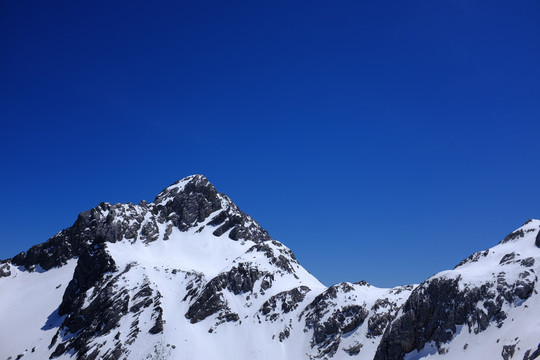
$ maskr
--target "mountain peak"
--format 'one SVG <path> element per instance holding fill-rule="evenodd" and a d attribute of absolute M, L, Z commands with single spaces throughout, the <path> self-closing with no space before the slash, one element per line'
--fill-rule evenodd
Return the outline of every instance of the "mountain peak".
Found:
<path fill-rule="evenodd" d="M 217 194 L 217 190 L 215 188 L 204 175 L 198 174 L 194 174 L 177 181 L 160 192 L 156 197 L 154 201 L 155 205 L 165 203 L 170 200 L 176 195 L 185 192 L 201 192 L 208 193 L 213 195 Z"/>
<path fill-rule="evenodd" d="M 80 214 L 72 227 L 61 231 L 44 243 L 34 246 L 26 252 L 21 252 L 12 259 L 14 264 L 23 266 L 28 269 L 35 269 L 38 265 L 45 270 L 62 265 L 74 257 L 79 257 L 95 246 L 126 240 L 133 243 L 139 241 L 149 244 L 158 240 L 169 240 L 173 231 L 187 232 L 190 228 L 194 231 L 208 233 L 216 237 L 223 237 L 233 240 L 248 240 L 256 243 L 271 240 L 269 234 L 254 220 L 242 211 L 226 196 L 218 192 L 205 176 L 197 174 L 183 178 L 160 192 L 153 203 L 142 202 L 138 205 L 130 204 L 111 204 L 103 202 L 94 208 Z"/>
<path fill-rule="evenodd" d="M 328 289 L 304 269 L 286 246 L 272 239 L 262 227 L 213 186 L 204 175 L 191 175 L 165 188 L 153 202 L 118 204 L 103 203 L 79 215 L 73 226 L 7 261 L 0 261 L 0 324 L 0 339 L 9 339 L 0 345 L 0 358 L 56 359 L 174 359 L 184 356 L 195 359 L 322 359 L 343 360 L 353 358 L 388 360 L 435 358 L 471 358 L 536 359 L 540 353 L 537 336 L 540 326 L 535 322 L 539 309 L 540 220 L 530 220 L 492 248 L 473 254 L 454 269 L 438 273 L 418 285 L 381 289 L 364 282 L 335 284 Z"/>
<path fill-rule="evenodd" d="M 500 243 L 501 244 L 518 240 L 519 239 L 525 237 L 526 234 L 533 232 L 537 232 L 536 241 L 536 246 L 540 248 L 540 220 L 536 219 L 529 219 L 519 228 L 507 235 Z"/>
<path fill-rule="evenodd" d="M 190 228 L 199 228 L 200 232 L 205 227 L 216 228 L 211 231 L 215 236 L 219 237 L 226 233 L 230 239 L 235 240 L 243 239 L 259 242 L 271 239 L 267 232 L 249 216 L 243 212 L 224 194 L 220 194 L 217 190 L 204 175 L 197 174 L 186 177 L 176 182 L 159 193 L 154 202 L 153 213 L 166 220 L 171 221 L 173 225 L 182 231 L 186 231 Z"/>

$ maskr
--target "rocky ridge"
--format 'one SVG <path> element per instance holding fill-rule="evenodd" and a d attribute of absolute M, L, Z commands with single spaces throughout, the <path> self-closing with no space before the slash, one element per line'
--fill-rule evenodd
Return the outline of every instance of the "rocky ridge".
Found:
<path fill-rule="evenodd" d="M 60 232 L 47 241 L 0 263 L 0 303 L 8 309 L 1 316 L 0 339 L 12 338 L 17 341 L 1 341 L 0 358 L 51 359 L 174 359 L 179 358 L 302 359 L 365 359 L 478 358 L 482 343 L 498 338 L 491 346 L 497 358 L 533 360 L 540 355 L 539 340 L 528 330 L 520 330 L 540 307 L 537 272 L 540 261 L 540 221 L 534 219 L 509 235 L 494 248 L 473 254 L 453 269 L 433 276 L 418 286 L 410 285 L 382 290 L 365 282 L 337 284 L 327 288 L 302 268 L 289 248 L 271 238 L 267 232 L 200 174 L 183 179 L 163 190 L 152 203 L 116 204 L 103 203 L 79 215 L 73 226 Z M 39 288 L 44 298 L 33 299 L 28 294 Z M 9 315 L 26 308 L 20 317 Z"/>
<path fill-rule="evenodd" d="M 476 253 L 464 260 L 452 270 L 439 273 L 428 279 L 417 287 L 411 294 L 403 306 L 399 315 L 386 330 L 375 356 L 376 360 L 404 359 L 410 353 L 412 358 L 421 358 L 429 355 L 433 358 L 437 355 L 441 357 L 473 356 L 473 344 L 465 343 L 458 356 L 449 352 L 458 353 L 453 344 L 457 341 L 477 334 L 479 339 L 484 338 L 490 333 L 500 333 L 496 341 L 489 346 L 498 348 L 501 357 L 505 359 L 512 358 L 517 349 L 515 344 L 521 343 L 519 353 L 533 352 L 540 339 L 533 336 L 527 336 L 527 320 L 517 323 L 513 317 L 529 313 L 532 316 L 537 309 L 538 281 L 538 264 L 540 252 L 538 248 L 540 221 L 530 220 L 517 230 L 510 234 L 496 246 L 490 249 Z M 476 351 L 481 353 L 487 344 L 476 344 Z M 507 344 L 499 342 L 507 334 L 511 334 L 506 340 Z"/>

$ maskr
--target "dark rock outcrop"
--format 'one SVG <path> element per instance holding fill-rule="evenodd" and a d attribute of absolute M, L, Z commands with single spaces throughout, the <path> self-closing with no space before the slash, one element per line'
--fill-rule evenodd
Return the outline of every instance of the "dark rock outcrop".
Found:
<path fill-rule="evenodd" d="M 310 290 L 310 288 L 306 286 L 301 286 L 290 290 L 281 292 L 269 298 L 261 307 L 260 311 L 266 318 L 268 320 L 272 321 L 277 319 L 280 315 L 288 313 L 291 311 L 296 309 L 300 303 L 304 300 L 305 296 Z"/>
<path fill-rule="evenodd" d="M 174 225 L 182 231 L 186 231 L 197 223 L 200 223 L 207 219 L 210 214 L 222 208 L 221 201 L 215 188 L 203 175 L 194 175 L 188 179 L 182 190 L 174 185 L 182 182 L 186 182 L 187 179 L 183 179 L 162 191 L 156 198 L 154 202 L 156 205 L 152 212 L 164 219 L 172 221 Z"/>
<path fill-rule="evenodd" d="M 0 262 L 0 278 L 5 277 L 7 277 L 11 275 L 11 268 L 9 263 L 7 262 L 4 263 Z"/>
<path fill-rule="evenodd" d="M 62 302 L 59 308 L 59 316 L 72 313 L 81 307 L 85 300 L 85 293 L 86 291 L 104 281 L 105 274 L 116 270 L 115 262 L 102 245 L 97 245 L 93 248 L 88 248 L 80 253 L 79 259 L 72 278 L 65 291 Z"/>
<path fill-rule="evenodd" d="M 270 241 L 262 243 L 257 244 L 250 248 L 247 253 L 256 251 L 264 253 L 269 260 L 270 264 L 274 265 L 288 273 L 294 273 L 294 265 L 299 265 L 294 254 L 282 244 L 274 240 L 270 240 Z M 270 242 L 277 249 L 277 253 L 271 245 L 270 247 Z"/>
<path fill-rule="evenodd" d="M 503 346 L 503 351 L 502 349 L 501 355 L 504 360 L 508 360 L 512 358 L 515 352 L 516 345 L 514 344 L 512 345 L 507 345 Z"/>
<path fill-rule="evenodd" d="M 209 221 L 208 225 L 216 228 L 212 234 L 219 237 L 229 231 L 229 238 L 233 240 L 248 240 L 259 242 L 270 240 L 269 234 L 257 223 L 250 217 L 244 213 L 224 194 L 219 194 L 213 185 L 203 175 L 194 175 L 176 183 L 161 192 L 154 201 L 155 207 L 151 211 L 163 221 L 171 221 L 180 231 L 186 231 L 205 221 L 212 213 L 222 210 Z M 185 183 L 182 192 L 175 185 L 181 183 Z"/>
<path fill-rule="evenodd" d="M 318 351 L 318 357 L 333 356 L 338 350 L 342 335 L 352 331 L 361 325 L 368 316 L 369 311 L 359 304 L 337 306 L 333 300 L 337 298 L 338 293 L 347 293 L 353 291 L 354 287 L 347 283 L 341 283 L 331 287 L 316 297 L 302 312 L 299 316 L 301 318 L 305 315 L 305 328 L 309 330 L 313 330 L 313 335 L 311 343 L 311 347 L 317 347 Z"/>
<path fill-rule="evenodd" d="M 378 299 L 372 307 L 371 310 L 372 316 L 369 317 L 368 324 L 368 331 L 366 335 L 369 338 L 375 338 L 382 335 L 390 322 L 394 319 L 395 315 L 399 308 L 397 304 L 388 299 L 384 298 L 382 299 Z M 383 308 L 386 311 L 378 311 Z"/>
<path fill-rule="evenodd" d="M 118 346 L 114 352 L 103 355 L 96 349 L 89 349 L 88 344 L 90 337 L 108 333 L 117 325 L 120 318 L 128 312 L 137 314 L 154 303 L 153 317 L 154 324 L 149 331 L 153 335 L 163 331 L 163 310 L 159 304 L 159 298 L 151 298 L 151 288 L 146 284 L 134 298 L 128 310 L 130 299 L 127 291 L 114 291 L 119 275 L 111 278 L 113 272 L 118 271 L 115 262 L 106 250 L 106 244 L 122 240 L 139 241 L 148 244 L 159 239 L 168 240 L 174 228 L 184 232 L 195 227 L 202 231 L 201 223 L 208 221 L 208 226 L 215 227 L 214 235 L 219 236 L 228 232 L 228 237 L 233 240 L 250 240 L 260 244 L 271 239 L 268 233 L 223 194 L 219 194 L 213 185 L 203 175 L 193 175 L 168 187 L 157 196 L 154 203 L 118 204 L 101 203 L 96 207 L 80 214 L 73 226 L 60 232 L 44 243 L 35 246 L 0 264 L 0 277 L 11 275 L 10 263 L 29 271 L 44 271 L 65 265 L 70 259 L 77 259 L 77 265 L 72 279 L 66 288 L 57 316 L 65 317 L 51 345 L 55 347 L 53 357 L 74 351 L 80 359 L 90 359 L 102 356 L 113 359 L 123 353 L 122 346 Z M 220 291 L 226 289 L 235 294 L 253 291 L 253 285 L 258 279 L 263 278 L 261 288 L 270 288 L 273 278 L 271 274 L 264 274 L 248 264 L 240 264 L 230 271 L 215 278 L 202 290 L 186 315 L 193 322 L 199 321 L 214 313 L 227 321 L 235 321 L 239 318 L 229 311 Z M 278 256 L 271 261 L 290 271 L 289 259 L 283 260 Z M 199 289 L 200 276 L 191 282 L 192 290 Z M 160 224 L 166 224 L 164 234 L 160 233 Z M 93 299 L 87 299 L 87 293 L 92 288 Z M 131 342 L 136 338 L 138 331 L 132 331 Z"/>
<path fill-rule="evenodd" d="M 191 324 L 207 321 L 197 327 L 209 325 L 208 333 L 220 333 L 219 325 L 228 322 L 231 328 L 272 322 L 272 338 L 284 343 L 291 341 L 302 331 L 308 335 L 311 348 L 306 350 L 310 359 L 330 359 L 340 350 L 353 357 L 380 341 L 374 360 L 399 360 L 412 351 L 425 349 L 426 344 L 435 343 L 434 351 L 444 354 L 447 350 L 444 346 L 460 331 L 478 334 L 493 325 L 500 327 L 509 322 L 508 308 L 520 306 L 536 292 L 535 258 L 509 249 L 502 253 L 487 250 L 474 253 L 455 268 L 482 261 L 489 256 L 497 256 L 492 262 L 499 267 L 482 282 L 466 283 L 457 274 L 466 275 L 465 270 L 432 277 L 417 287 L 407 286 L 391 289 L 368 289 L 371 285 L 363 281 L 354 284 L 343 283 L 332 286 L 313 298 L 303 280 L 296 283 L 302 273 L 294 254 L 282 244 L 273 240 L 260 225 L 241 211 L 225 194 L 220 194 L 203 175 L 194 175 L 175 183 L 161 192 L 153 203 L 125 204 L 101 204 L 79 215 L 73 226 L 60 232 L 47 241 L 0 263 L 0 278 L 10 276 L 15 271 L 41 272 L 65 265 L 70 259 L 77 262 L 72 278 L 65 290 L 59 307 L 50 315 L 43 330 L 56 329 L 56 333 L 50 344 L 51 358 L 67 355 L 82 359 L 122 359 L 139 355 L 130 353 L 129 346 L 137 342 L 154 341 L 171 326 L 165 323 L 172 301 L 163 302 L 157 287 L 170 280 L 172 285 L 163 294 L 182 294 L 184 303 L 180 308 Z M 219 241 L 238 241 L 227 254 L 227 265 L 219 263 L 222 273 L 208 280 L 207 275 L 173 263 L 178 269 L 167 268 L 170 264 L 141 255 L 141 263 L 149 259 L 153 270 L 133 262 L 121 270 L 109 252 L 114 253 L 112 244 L 120 241 L 148 247 L 155 246 L 154 242 L 169 241 L 159 245 L 177 251 L 183 247 L 170 246 L 178 232 L 219 236 Z M 537 229 L 530 226 L 511 232 L 501 243 L 518 241 Z M 512 342 L 498 345 L 504 360 L 512 359 L 519 348 Z M 540 357 L 540 348 L 526 350 L 524 360 Z M 269 291 L 283 277 L 286 291 Z M 540 231 L 535 238 L 535 245 L 540 247 Z M 117 258 L 119 265 L 126 258 Z M 127 275 L 136 266 L 138 270 Z"/>
<path fill-rule="evenodd" d="M 486 249 L 486 250 L 479 252 L 477 252 L 471 255 L 467 258 L 463 260 L 457 265 L 453 268 L 455 269 L 467 263 L 480 261 L 479 260 L 484 257 L 485 257 L 489 254 L 489 250 Z"/>
<path fill-rule="evenodd" d="M 64 305 L 59 315 L 67 314 L 51 345 L 56 347 L 52 355 L 53 358 L 72 351 L 76 352 L 79 358 L 93 358 L 92 354 L 95 349 L 90 348 L 90 342 L 97 336 L 103 335 L 108 333 L 118 326 L 120 319 L 129 312 L 128 304 L 130 299 L 127 290 L 116 291 L 118 279 L 122 275 L 118 275 L 110 280 L 103 279 L 103 284 L 96 284 L 95 289 L 96 293 L 85 308 L 81 302 L 82 297 L 84 302 L 84 294 L 80 294 L 73 304 Z M 67 307 L 69 312 L 65 313 Z M 74 337 L 72 334 L 78 334 Z"/>
<path fill-rule="evenodd" d="M 220 314 L 223 316 L 231 311 L 223 295 L 223 290 L 227 290 L 235 295 L 253 292 L 256 281 L 260 279 L 264 279 L 261 283 L 261 290 L 265 290 L 270 287 L 274 278 L 273 274 L 268 273 L 258 270 L 256 266 L 248 263 L 240 263 L 227 272 L 222 273 L 214 278 L 201 290 L 194 288 L 188 293 L 184 299 L 193 301 L 185 315 L 189 319 L 191 323 L 196 323 L 205 319 L 214 314 Z"/>
<path fill-rule="evenodd" d="M 503 309 L 504 302 L 512 304 L 517 299 L 526 300 L 532 293 L 536 279 L 528 278 L 509 285 L 505 279 L 505 273 L 500 273 L 496 283 L 487 282 L 479 287 L 467 286 L 464 290 L 459 287 L 460 277 L 451 279 L 443 278 L 437 278 L 428 280 L 415 289 L 402 308 L 404 314 L 392 322 L 385 332 L 375 355 L 375 360 L 395 360 L 402 359 L 405 354 L 415 350 L 419 351 L 429 342 L 433 341 L 440 350 L 441 345 L 451 340 L 456 333 L 458 326 L 464 325 L 467 330 L 475 334 L 485 330 L 492 322 L 501 327 L 507 316 Z"/>
<path fill-rule="evenodd" d="M 21 252 L 10 260 L 15 266 L 22 266 L 32 272 L 39 266 L 44 270 L 65 265 L 69 259 L 80 256 L 90 248 L 103 243 L 114 243 L 122 239 L 127 239 L 133 241 L 140 240 L 148 243 L 157 240 L 160 236 L 158 224 L 169 224 L 163 237 L 168 239 L 174 226 L 182 231 L 197 227 L 213 213 L 222 210 L 219 214 L 210 219 L 209 225 L 215 227 L 214 235 L 219 236 L 230 230 L 229 238 L 233 240 L 248 240 L 259 242 L 272 240 L 269 235 L 257 222 L 241 211 L 225 194 L 219 194 L 213 185 L 203 175 L 194 175 L 175 183 L 161 192 L 156 198 L 154 203 L 126 204 L 117 204 L 101 203 L 96 207 L 80 214 L 72 227 L 62 231 L 43 243 L 32 247 L 26 252 Z M 184 184 L 183 188 L 175 185 L 181 182 Z M 226 208 L 222 208 L 223 204 L 227 204 Z"/>
<path fill-rule="evenodd" d="M 531 353 L 532 349 L 527 350 L 524 355 L 523 360 L 533 360 L 539 358 L 540 358 L 540 344 L 539 342 L 537 349 Z"/>

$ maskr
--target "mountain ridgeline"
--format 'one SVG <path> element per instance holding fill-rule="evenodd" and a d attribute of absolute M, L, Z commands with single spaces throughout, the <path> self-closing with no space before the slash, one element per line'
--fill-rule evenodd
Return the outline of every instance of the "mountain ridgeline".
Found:
<path fill-rule="evenodd" d="M 540 270 L 540 220 L 530 220 L 492 248 L 472 254 L 453 269 L 436 274 L 418 285 L 407 285 L 389 289 L 377 288 L 365 282 L 337 284 L 327 288 L 304 269 L 286 246 L 275 240 L 253 219 L 244 213 L 225 195 L 221 193 L 202 175 L 192 175 L 164 189 L 152 203 L 116 204 L 103 203 L 79 215 L 73 226 L 60 232 L 45 242 L 0 263 L 0 359 L 242 359 L 370 359 L 382 360 L 445 359 L 510 359 L 529 360 L 540 358 L 540 298 L 537 274 Z"/>

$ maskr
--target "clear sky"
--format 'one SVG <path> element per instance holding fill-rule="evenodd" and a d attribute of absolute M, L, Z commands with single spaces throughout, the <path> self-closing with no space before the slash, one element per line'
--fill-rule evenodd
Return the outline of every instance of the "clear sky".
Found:
<path fill-rule="evenodd" d="M 540 1 L 508 1 L 272 1 L 268 2 L 158 1 L 5 1 L 0 2 L 0 195 L 0 258 L 8 258 L 46 239 L 74 222 L 78 213 L 101 203 L 151 201 L 162 188 L 190 174 L 202 173 L 281 242 L 292 248 L 302 265 L 326 284 L 364 279 L 380 287 L 419 282 L 436 272 L 453 267 L 469 254 L 492 246 L 528 219 L 540 216 Z"/>

